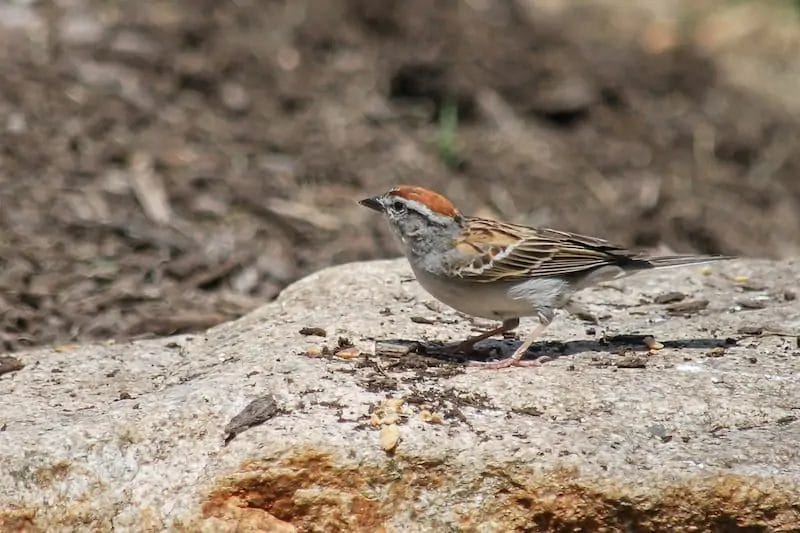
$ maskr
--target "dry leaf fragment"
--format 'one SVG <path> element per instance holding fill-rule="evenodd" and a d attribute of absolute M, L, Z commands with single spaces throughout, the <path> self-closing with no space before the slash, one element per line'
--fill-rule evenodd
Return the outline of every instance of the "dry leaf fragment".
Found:
<path fill-rule="evenodd" d="M 379 440 L 382 449 L 388 453 L 392 453 L 396 448 L 400 439 L 400 434 L 398 426 L 396 424 L 392 424 L 383 427 L 380 432 Z"/>
<path fill-rule="evenodd" d="M 224 429 L 225 434 L 224 443 L 226 445 L 238 434 L 250 428 L 262 424 L 282 412 L 275 398 L 272 394 L 266 394 L 251 401 L 246 407 L 230 420 Z"/>
<path fill-rule="evenodd" d="M 307 326 L 300 329 L 299 332 L 301 335 L 310 336 L 315 336 L 326 337 L 327 333 L 324 329 L 320 327 L 315 327 Z"/>

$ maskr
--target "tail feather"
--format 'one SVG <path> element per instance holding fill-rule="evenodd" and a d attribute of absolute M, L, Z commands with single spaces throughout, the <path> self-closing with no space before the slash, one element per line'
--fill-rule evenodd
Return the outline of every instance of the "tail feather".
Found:
<path fill-rule="evenodd" d="M 665 268 L 696 264 L 702 264 L 717 261 L 736 259 L 732 256 L 708 255 L 674 255 L 672 256 L 666 256 L 647 258 L 646 260 L 652 268 Z"/>

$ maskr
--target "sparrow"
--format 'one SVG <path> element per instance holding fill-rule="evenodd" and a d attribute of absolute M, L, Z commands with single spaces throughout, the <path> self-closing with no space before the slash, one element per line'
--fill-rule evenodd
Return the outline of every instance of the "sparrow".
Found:
<path fill-rule="evenodd" d="M 450 352 L 469 352 L 476 343 L 492 336 L 502 334 L 518 327 L 521 317 L 537 317 L 539 323 L 510 357 L 490 362 L 473 362 L 469 364 L 495 369 L 517 366 L 538 366 L 541 362 L 522 359 L 535 339 L 541 335 L 552 321 L 557 309 L 570 309 L 572 296 L 581 289 L 643 270 L 703 263 L 731 258 L 727 256 L 690 255 L 652 256 L 629 250 L 602 239 L 552 229 L 531 227 L 483 218 L 465 216 L 444 196 L 423 187 L 404 185 L 394 188 L 383 194 L 363 199 L 359 203 L 384 215 L 400 245 L 418 282 L 434 298 L 465 314 L 500 321 L 500 326 L 450 347 Z"/>

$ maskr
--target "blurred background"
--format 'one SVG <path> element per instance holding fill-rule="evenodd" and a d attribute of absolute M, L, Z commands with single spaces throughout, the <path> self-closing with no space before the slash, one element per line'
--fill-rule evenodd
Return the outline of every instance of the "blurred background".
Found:
<path fill-rule="evenodd" d="M 723 253 L 778 258 L 800 253 L 800 9 L 798 1 L 658 0 L 636 2 L 545 0 L 286 0 L 180 0 L 137 2 L 117 0 L 0 1 L 0 350 L 15 350 L 34 345 L 194 331 L 233 318 L 273 299 L 285 285 L 319 268 L 343 262 L 398 255 L 383 222 L 354 201 L 402 182 L 425 185 L 449 196 L 464 212 L 603 236 L 625 245 L 677 252 Z"/>

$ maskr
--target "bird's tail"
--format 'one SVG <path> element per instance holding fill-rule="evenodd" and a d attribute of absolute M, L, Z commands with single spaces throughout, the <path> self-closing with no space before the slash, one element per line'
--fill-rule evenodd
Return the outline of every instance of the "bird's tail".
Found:
<path fill-rule="evenodd" d="M 735 257 L 731 256 L 711 255 L 675 255 L 671 256 L 665 256 L 648 258 L 647 261 L 653 268 L 664 268 L 707 263 L 717 261 L 734 259 Z"/>

